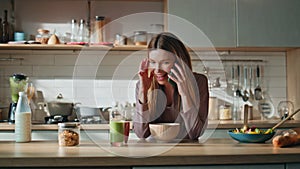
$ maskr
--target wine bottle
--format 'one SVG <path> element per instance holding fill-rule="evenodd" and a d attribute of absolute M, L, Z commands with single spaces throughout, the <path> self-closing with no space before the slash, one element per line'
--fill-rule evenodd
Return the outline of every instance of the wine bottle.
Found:
<path fill-rule="evenodd" d="M 3 31 L 2 24 L 2 18 L 0 18 L 0 43 L 2 43 L 2 35 L 3 37 L 2 29 Z"/>
<path fill-rule="evenodd" d="M 7 18 L 7 10 L 4 10 L 4 18 L 2 24 L 2 43 L 8 43 L 9 39 L 9 24 Z"/>

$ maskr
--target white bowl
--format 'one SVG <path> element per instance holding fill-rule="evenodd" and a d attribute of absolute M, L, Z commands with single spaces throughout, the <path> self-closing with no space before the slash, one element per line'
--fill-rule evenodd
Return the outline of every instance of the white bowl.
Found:
<path fill-rule="evenodd" d="M 155 124 L 149 124 L 151 135 L 157 140 L 167 142 L 172 140 L 175 139 L 178 134 L 180 130 L 180 124 L 178 123 L 157 123 Z"/>

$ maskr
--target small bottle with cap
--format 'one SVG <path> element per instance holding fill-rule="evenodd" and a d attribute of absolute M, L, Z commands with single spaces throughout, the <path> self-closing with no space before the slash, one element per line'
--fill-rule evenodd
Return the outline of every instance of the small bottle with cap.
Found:
<path fill-rule="evenodd" d="M 70 38 L 71 42 L 76 42 L 77 40 L 78 27 L 76 19 L 72 19 L 71 26 L 71 37 Z"/>
<path fill-rule="evenodd" d="M 85 42 L 86 32 L 85 20 L 83 19 L 81 19 L 80 22 L 78 33 L 78 41 L 81 42 Z"/>

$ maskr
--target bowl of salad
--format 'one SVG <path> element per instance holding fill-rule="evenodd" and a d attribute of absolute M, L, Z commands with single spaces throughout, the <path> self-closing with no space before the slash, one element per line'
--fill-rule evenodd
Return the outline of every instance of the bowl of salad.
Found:
<path fill-rule="evenodd" d="M 269 140 L 273 137 L 275 133 L 274 130 L 270 129 L 265 130 L 255 127 L 247 128 L 249 127 L 244 127 L 240 129 L 237 128 L 232 130 L 227 131 L 229 132 L 227 133 L 235 140 L 244 143 L 263 143 Z"/>

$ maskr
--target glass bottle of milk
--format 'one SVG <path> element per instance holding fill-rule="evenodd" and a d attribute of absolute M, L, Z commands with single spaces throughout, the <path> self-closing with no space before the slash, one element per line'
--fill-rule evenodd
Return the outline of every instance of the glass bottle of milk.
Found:
<path fill-rule="evenodd" d="M 25 92 L 19 92 L 19 97 L 16 109 L 15 116 L 15 141 L 18 142 L 30 142 L 31 140 L 31 110 L 28 101 L 27 96 Z"/>

